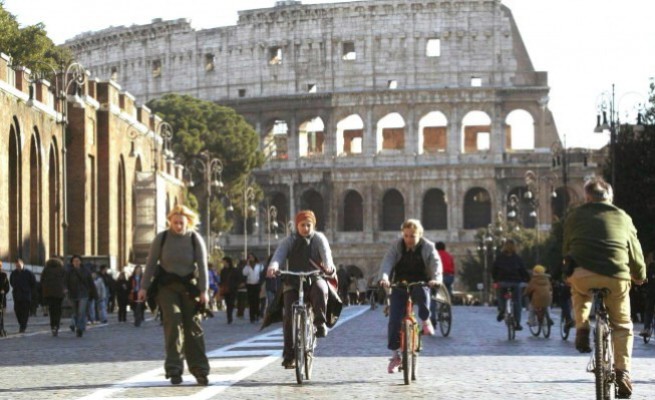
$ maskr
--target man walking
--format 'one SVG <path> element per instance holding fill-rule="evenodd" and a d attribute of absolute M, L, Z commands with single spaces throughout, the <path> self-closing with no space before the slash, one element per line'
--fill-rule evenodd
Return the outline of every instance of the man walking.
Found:
<path fill-rule="evenodd" d="M 14 310 L 19 326 L 19 333 L 25 333 L 30 313 L 30 307 L 32 299 L 32 291 L 34 291 L 36 287 L 36 279 L 32 271 L 25 270 L 23 260 L 19 258 L 16 262 L 16 267 L 10 276 L 10 282 L 12 289 L 14 304 Z"/>

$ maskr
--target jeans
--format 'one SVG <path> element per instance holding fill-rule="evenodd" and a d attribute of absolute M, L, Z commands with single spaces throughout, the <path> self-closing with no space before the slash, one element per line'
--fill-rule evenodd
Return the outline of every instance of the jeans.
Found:
<path fill-rule="evenodd" d="M 88 318 L 91 323 L 95 322 L 97 320 L 96 305 L 96 299 L 89 299 L 88 302 Z"/>
<path fill-rule="evenodd" d="M 71 300 L 72 306 L 72 310 L 71 327 L 77 330 L 81 331 L 85 331 L 87 316 L 88 298 L 83 298 L 75 300 Z"/>
<path fill-rule="evenodd" d="M 522 284 L 519 282 L 512 282 L 502 281 L 498 283 L 497 295 L 498 303 L 498 308 L 499 312 L 504 312 L 506 308 L 506 300 L 504 297 L 504 290 L 502 289 L 511 288 L 512 290 L 513 310 L 515 322 L 520 325 L 521 320 L 522 302 L 522 292 L 521 288 Z"/>
<path fill-rule="evenodd" d="M 390 301 L 390 307 L 388 329 L 388 350 L 397 350 L 400 346 L 400 329 L 402 320 L 405 316 L 405 311 L 408 294 L 404 288 L 393 288 L 391 292 Z M 414 304 L 418 306 L 418 315 L 420 320 L 424 321 L 430 318 L 429 299 L 429 287 L 414 286 L 411 290 L 411 297 Z"/>
<path fill-rule="evenodd" d="M 107 298 L 103 298 L 96 301 L 97 314 L 96 319 L 102 322 L 107 322 L 107 302 L 106 304 Z"/>
<path fill-rule="evenodd" d="M 455 276 L 453 275 L 448 275 L 444 274 L 443 277 L 443 282 L 446 287 L 451 298 L 452 298 L 453 294 L 452 291 L 452 286 L 454 282 L 455 278 Z"/>
<path fill-rule="evenodd" d="M 314 325 L 325 323 L 326 319 L 326 312 L 328 296 L 328 285 L 325 280 L 319 279 L 314 282 L 309 288 L 305 285 L 304 290 L 305 304 L 311 304 L 314 315 Z M 293 339 L 292 335 L 293 325 L 293 304 L 298 300 L 299 294 L 298 290 L 291 289 L 285 291 L 283 295 L 284 307 L 283 319 L 284 329 L 284 346 L 283 355 L 284 359 L 289 359 L 293 358 Z"/>

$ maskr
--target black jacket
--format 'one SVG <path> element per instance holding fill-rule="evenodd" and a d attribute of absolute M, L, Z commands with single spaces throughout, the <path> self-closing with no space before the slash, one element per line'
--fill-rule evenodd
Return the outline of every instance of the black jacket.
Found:
<path fill-rule="evenodd" d="M 32 302 L 32 292 L 36 287 L 36 279 L 32 271 L 23 268 L 22 270 L 15 269 L 10 276 L 10 282 L 13 289 L 12 292 L 14 301 L 25 301 Z"/>
<path fill-rule="evenodd" d="M 493 264 L 491 273 L 494 282 L 529 282 L 530 277 L 520 256 L 515 253 L 510 254 L 500 253 L 495 260 Z"/>
<path fill-rule="evenodd" d="M 80 269 L 70 266 L 66 275 L 66 286 L 68 290 L 68 296 L 70 300 L 79 300 L 83 298 L 97 298 L 97 295 L 95 287 L 91 274 L 83 265 L 78 268 Z"/>

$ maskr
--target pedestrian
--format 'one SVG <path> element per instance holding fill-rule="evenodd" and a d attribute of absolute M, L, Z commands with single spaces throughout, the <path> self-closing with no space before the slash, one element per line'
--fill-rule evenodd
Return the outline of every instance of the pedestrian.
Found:
<path fill-rule="evenodd" d="M 181 384 L 185 358 L 189 372 L 195 377 L 197 383 L 202 386 L 208 385 L 209 363 L 205 351 L 204 333 L 202 328 L 200 311 L 208 306 L 208 280 L 207 253 L 204 241 L 195 231 L 197 216 L 193 211 L 182 205 L 176 205 L 168 215 L 168 229 L 158 234 L 152 242 L 147 260 L 142 287 L 139 293 L 139 300 L 144 301 L 153 276 L 158 265 L 158 283 L 156 300 L 159 308 L 162 312 L 166 356 L 164 365 L 166 377 L 170 379 L 171 384 Z"/>
<path fill-rule="evenodd" d="M 455 262 L 453 256 L 446 250 L 446 246 L 444 242 L 440 241 L 435 244 L 435 245 L 442 262 L 443 266 L 443 282 L 446 287 L 451 298 L 453 297 L 452 289 L 455 278 Z"/>
<path fill-rule="evenodd" d="M 141 265 L 136 265 L 130 277 L 130 292 L 129 297 L 130 301 L 130 305 L 133 311 L 134 317 L 134 326 L 139 328 L 144 320 L 145 303 L 145 299 L 139 299 L 139 292 L 143 286 L 143 270 Z"/>
<path fill-rule="evenodd" d="M 82 337 L 86 327 L 87 310 L 90 299 L 97 297 L 95 286 L 91 274 L 86 267 L 82 265 L 82 258 L 78 255 L 73 255 L 71 259 L 71 266 L 67 269 L 65 278 L 66 282 L 66 289 L 68 294 L 68 298 L 72 306 L 72 310 L 71 331 L 75 332 L 77 337 Z"/>
<path fill-rule="evenodd" d="M 208 263 L 208 271 L 209 287 L 210 309 L 215 310 L 219 309 L 218 305 L 219 297 L 220 276 L 216 271 L 215 267 L 212 263 Z"/>
<path fill-rule="evenodd" d="M 121 271 L 118 276 L 115 286 L 116 290 L 116 299 L 118 306 L 118 322 L 126 322 L 127 306 L 129 302 L 130 286 L 130 281 L 128 281 L 125 271 Z"/>
<path fill-rule="evenodd" d="M 407 219 L 401 226 L 402 238 L 395 240 L 390 246 L 380 265 L 379 277 L 380 287 L 389 288 L 392 283 L 403 283 L 426 282 L 428 287 L 422 286 L 413 286 L 409 294 L 405 288 L 396 287 L 391 289 L 388 328 L 388 349 L 392 351 L 392 356 L 387 367 L 387 373 L 393 373 L 395 369 L 401 365 L 400 344 L 400 337 L 401 321 L 405 315 L 406 305 L 409 295 L 418 307 L 418 316 L 422 323 L 422 330 L 424 335 L 434 335 L 434 327 L 430 321 L 429 300 L 429 288 L 440 285 L 442 281 L 442 264 L 433 242 L 423 237 L 424 229 L 419 220 L 413 219 Z"/>
<path fill-rule="evenodd" d="M 593 177 L 584 184 L 585 203 L 571 210 L 564 222 L 563 241 L 563 254 L 573 261 L 575 267 L 568 281 L 571 286 L 573 306 L 576 324 L 575 348 L 582 353 L 591 352 L 589 319 L 592 300 L 591 288 L 606 288 L 610 291 L 604 298 L 612 331 L 611 337 L 614 350 L 614 360 L 618 398 L 630 398 L 633 390 L 630 376 L 633 341 L 633 325 L 631 319 L 629 292 L 633 280 L 637 285 L 641 285 L 646 277 L 646 267 L 636 229 L 630 217 L 626 212 L 612 204 L 613 198 L 613 188 L 601 178 Z"/>
<path fill-rule="evenodd" d="M 350 305 L 357 305 L 358 303 L 358 296 L 357 279 L 355 275 L 351 274 L 349 278 L 348 296 Z"/>
<path fill-rule="evenodd" d="M 549 314 L 549 309 L 552 303 L 553 291 L 550 279 L 550 275 L 545 273 L 545 267 L 541 265 L 536 265 L 533 269 L 533 274 L 524 290 L 524 294 L 530 299 L 530 310 L 528 320 L 528 326 L 533 326 L 538 325 L 538 321 L 536 321 L 536 311 L 539 309 L 543 309 L 545 318 L 548 325 L 553 325 L 553 322 Z"/>
<path fill-rule="evenodd" d="M 350 282 L 350 275 L 343 265 L 339 265 L 337 273 L 338 283 L 338 290 L 340 298 L 344 301 L 345 305 L 349 304 L 348 294 L 348 290 Z"/>
<path fill-rule="evenodd" d="M 266 302 L 267 306 L 266 312 L 268 312 L 269 307 L 273 304 L 277 292 L 280 287 L 280 282 L 281 278 L 278 276 L 269 276 L 268 271 L 272 257 L 272 255 L 268 257 L 266 266 L 265 281 L 264 285 L 266 293 Z"/>
<path fill-rule="evenodd" d="M 242 278 L 241 274 L 234 265 L 233 261 L 231 257 L 226 256 L 222 258 L 223 267 L 220 272 L 221 282 L 221 292 L 226 304 L 226 309 L 227 323 L 230 324 L 233 322 L 233 312 L 238 288 Z"/>
<path fill-rule="evenodd" d="M 240 277 L 238 288 L 236 294 L 236 307 L 237 311 L 236 316 L 238 318 L 243 319 L 245 314 L 245 307 L 246 309 L 248 299 L 245 278 L 243 275 L 243 271 L 248 261 L 241 259 L 238 264 L 237 267 Z"/>
<path fill-rule="evenodd" d="M 97 304 L 98 300 L 97 296 L 91 296 L 89 300 L 87 308 L 87 324 L 92 324 L 90 325 L 96 324 L 97 320 Z M 91 277 L 94 284 L 95 289 L 97 294 L 96 280 L 98 276 L 96 272 L 91 272 Z"/>
<path fill-rule="evenodd" d="M 42 296 L 46 303 L 49 310 L 50 326 L 52 336 L 58 336 L 58 332 L 60 328 L 60 324 L 62 311 L 62 304 L 66 289 L 65 286 L 65 271 L 63 263 L 59 258 L 50 258 L 46 263 L 41 275 L 41 280 Z"/>
<path fill-rule="evenodd" d="M 96 317 L 95 322 L 105 324 L 107 323 L 107 304 L 108 290 L 105 284 L 105 281 L 101 273 L 95 274 L 94 283 L 96 288 L 96 292 L 98 297 L 96 301 Z"/>
<path fill-rule="evenodd" d="M 646 296 L 644 310 L 643 330 L 638 334 L 643 337 L 650 337 L 652 333 L 652 324 L 655 306 L 655 252 L 650 251 L 647 256 L 646 260 L 647 266 L 647 274 L 646 283 L 643 285 L 646 293 Z"/>
<path fill-rule="evenodd" d="M 16 261 L 16 268 L 11 273 L 9 278 L 12 289 L 14 304 L 14 311 L 19 324 L 19 333 L 24 333 L 26 329 L 30 314 L 30 310 L 33 296 L 32 293 L 36 288 L 36 279 L 32 271 L 26 270 L 22 259 L 18 258 Z"/>
<path fill-rule="evenodd" d="M 10 289 L 10 285 L 9 280 L 6 273 L 2 269 L 2 262 L 0 259 L 0 306 L 4 312 L 4 310 L 6 307 L 6 297 Z"/>
<path fill-rule="evenodd" d="M 115 286 L 116 282 L 110 270 L 107 265 L 103 264 L 100 267 L 100 275 L 103 279 L 106 288 L 107 296 L 106 295 L 107 311 L 109 313 L 113 313 L 115 308 L 116 290 Z"/>
<path fill-rule="evenodd" d="M 243 269 L 242 273 L 246 281 L 246 287 L 248 299 L 250 322 L 254 323 L 258 322 L 260 305 L 259 297 L 261 286 L 261 275 L 263 271 L 263 266 L 259 261 L 259 260 L 253 253 L 249 253 L 247 257 L 247 262 Z"/>
<path fill-rule="evenodd" d="M 267 277 L 274 277 L 282 264 L 286 262 L 290 271 L 313 271 L 320 268 L 325 275 L 332 278 L 336 278 L 336 270 L 328 240 L 324 234 L 315 230 L 316 218 L 313 212 L 309 210 L 303 210 L 296 214 L 295 219 L 296 230 L 281 242 L 274 254 L 267 272 Z M 298 300 L 299 280 L 292 277 L 283 277 L 283 301 L 284 305 L 283 318 L 284 345 L 282 366 L 288 369 L 296 367 L 293 353 L 292 320 L 292 307 L 294 302 Z M 310 279 L 309 290 L 305 291 L 314 313 L 314 323 L 317 338 L 325 337 L 328 332 L 326 312 L 328 299 L 328 283 L 323 277 L 317 276 Z"/>
<path fill-rule="evenodd" d="M 529 281 L 530 277 L 528 273 L 523 260 L 517 253 L 515 242 L 511 239 L 507 239 L 503 245 L 501 251 L 497 256 L 492 265 L 491 275 L 497 289 L 498 309 L 497 322 L 503 321 L 505 314 L 505 306 L 506 300 L 503 295 L 504 290 L 511 289 L 512 291 L 513 310 L 515 323 L 515 330 L 522 330 L 521 320 L 522 304 L 522 285 Z"/>

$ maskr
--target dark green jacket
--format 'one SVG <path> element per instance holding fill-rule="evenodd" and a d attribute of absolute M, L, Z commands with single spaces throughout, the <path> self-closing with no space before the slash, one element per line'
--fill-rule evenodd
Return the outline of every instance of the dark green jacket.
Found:
<path fill-rule="evenodd" d="M 640 244 L 637 237 L 637 232 L 629 215 L 619 208 L 607 202 L 588 202 L 572 210 L 565 220 L 563 244 L 563 254 L 572 256 L 577 265 L 599 274 L 627 280 L 634 278 L 642 281 L 646 275 L 645 264 Z"/>

